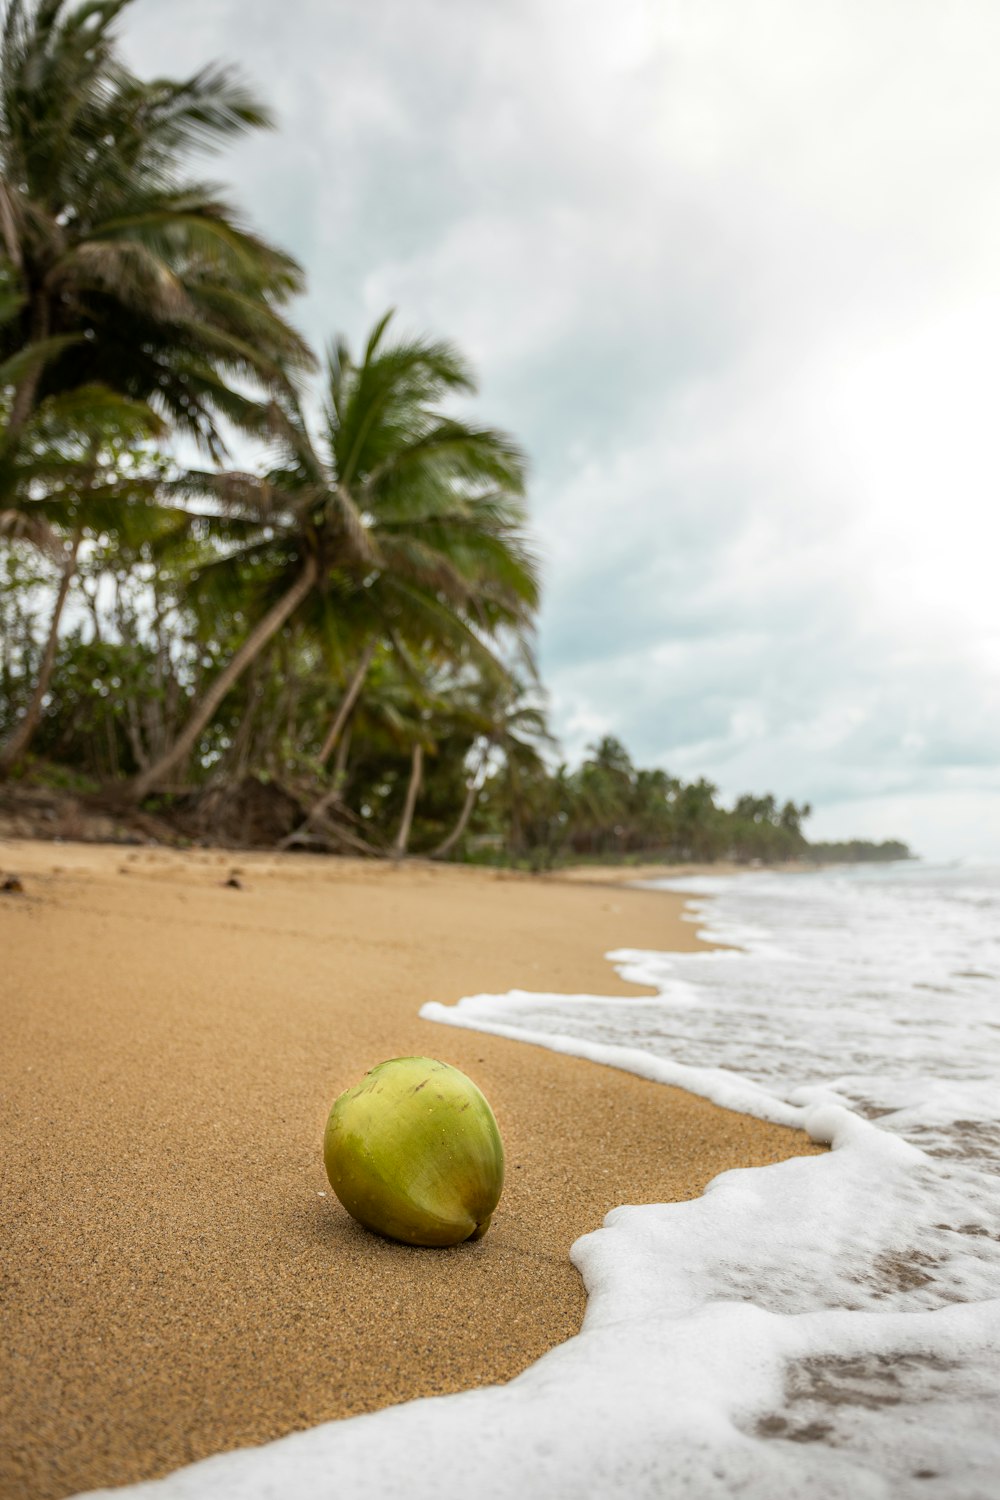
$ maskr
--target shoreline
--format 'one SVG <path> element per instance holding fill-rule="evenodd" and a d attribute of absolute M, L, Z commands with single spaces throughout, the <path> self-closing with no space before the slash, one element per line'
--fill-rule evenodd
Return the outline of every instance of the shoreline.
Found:
<path fill-rule="evenodd" d="M 32 1500 L 155 1477 L 203 1456 L 416 1397 L 507 1380 L 578 1330 L 586 1299 L 568 1247 L 617 1204 L 695 1198 L 718 1172 L 819 1151 L 801 1133 L 723 1110 L 692 1094 L 525 1044 L 419 1020 L 420 1003 L 515 988 L 635 995 L 603 956 L 619 946 L 693 951 L 701 945 L 679 895 L 596 881 L 417 863 L 394 867 L 356 860 L 23 842 L 3 845 L 3 864 L 22 876 L 25 894 L 0 901 L 0 935 L 14 1003 L 8 1007 L 4 1104 L 12 1278 L 8 1336 L 16 1387 L 5 1412 L 0 1484 Z M 378 1060 L 412 1051 L 440 1056 L 469 1072 L 492 1102 L 507 1146 L 508 1180 L 491 1232 L 476 1246 L 417 1252 L 367 1235 L 338 1206 L 324 1177 L 319 1141 L 332 1099 Z"/>

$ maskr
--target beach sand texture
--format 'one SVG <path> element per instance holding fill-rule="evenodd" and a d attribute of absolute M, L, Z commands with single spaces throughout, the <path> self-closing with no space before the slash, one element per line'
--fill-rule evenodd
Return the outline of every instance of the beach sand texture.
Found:
<path fill-rule="evenodd" d="M 579 1328 L 586 1297 L 567 1251 L 615 1205 L 695 1197 L 718 1172 L 816 1150 L 802 1134 L 735 1114 L 686 1093 L 523 1044 L 419 1020 L 420 1003 L 515 987 L 631 994 L 602 956 L 615 947 L 692 949 L 696 933 L 673 894 L 433 866 L 22 843 L 2 846 L 0 865 L 21 875 L 25 893 L 0 896 L 3 1343 L 8 1375 L 0 1400 L 0 1496 L 39 1500 L 160 1475 L 209 1454 L 404 1400 L 508 1379 Z M 338 1205 L 325 1179 L 320 1142 L 331 1101 L 379 1060 L 415 1052 L 440 1057 L 471 1074 L 493 1104 L 507 1148 L 507 1185 L 490 1233 L 481 1243 L 445 1251 L 408 1249 L 363 1232 Z"/>

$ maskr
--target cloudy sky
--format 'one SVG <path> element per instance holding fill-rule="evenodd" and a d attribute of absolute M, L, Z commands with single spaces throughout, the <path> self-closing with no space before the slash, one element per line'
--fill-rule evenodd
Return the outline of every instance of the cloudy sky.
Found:
<path fill-rule="evenodd" d="M 556 727 L 571 760 L 605 731 L 621 736 L 638 762 L 712 777 L 727 797 L 753 788 L 813 802 L 813 836 L 903 836 L 928 855 L 1000 852 L 1000 89 L 1000 5 L 992 0 L 273 0 L 137 0 L 124 28 L 128 55 L 142 73 L 185 73 L 216 57 L 238 63 L 279 115 L 279 132 L 244 144 L 217 167 L 256 222 L 306 264 L 311 286 L 297 319 L 318 346 L 340 329 L 356 341 L 390 304 L 407 328 L 455 338 L 481 372 L 480 417 L 512 430 L 532 458 L 531 506 L 547 581 L 539 645 Z"/>

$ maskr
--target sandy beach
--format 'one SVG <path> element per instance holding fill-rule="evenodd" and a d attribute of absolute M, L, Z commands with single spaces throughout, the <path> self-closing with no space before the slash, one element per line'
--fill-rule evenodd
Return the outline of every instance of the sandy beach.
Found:
<path fill-rule="evenodd" d="M 0 1401 L 0 1495 L 35 1500 L 157 1476 L 202 1456 L 409 1399 L 508 1379 L 579 1328 L 586 1299 L 568 1247 L 616 1205 L 694 1198 L 718 1172 L 816 1150 L 802 1134 L 729 1112 L 680 1091 L 500 1038 L 435 1025 L 417 1017 L 422 1002 L 514 987 L 633 994 L 602 956 L 615 947 L 691 949 L 698 943 L 678 896 L 605 884 L 413 864 L 397 868 L 351 861 L 10 842 L 0 847 L 0 867 L 20 875 L 24 891 L 0 897 L 3 1076 L 3 1339 L 10 1381 Z M 471 1074 L 491 1101 L 506 1143 L 509 1177 L 491 1232 L 481 1243 L 446 1251 L 412 1251 L 363 1232 L 339 1206 L 325 1181 L 320 1139 L 332 1099 L 381 1059 L 416 1053 L 441 1057 Z"/>

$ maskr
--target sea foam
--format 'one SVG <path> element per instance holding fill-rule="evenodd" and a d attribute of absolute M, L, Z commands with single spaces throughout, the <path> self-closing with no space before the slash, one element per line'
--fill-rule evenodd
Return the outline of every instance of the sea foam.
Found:
<path fill-rule="evenodd" d="M 358 1490 L 416 1497 L 648 1496 L 729 1497 L 932 1497 L 995 1500 L 1000 1482 L 1000 870 L 908 867 L 887 872 L 800 876 L 753 875 L 698 883 L 695 916 L 709 937 L 732 947 L 683 956 L 624 950 L 610 956 L 622 975 L 659 991 L 635 999 L 514 993 L 424 1006 L 426 1018 L 531 1041 L 689 1088 L 731 1108 L 805 1129 L 831 1153 L 720 1175 L 699 1199 L 679 1204 L 617 1208 L 571 1251 L 589 1291 L 583 1331 L 506 1386 L 411 1403 L 212 1459 L 127 1492 L 150 1500 L 328 1499 Z"/>

